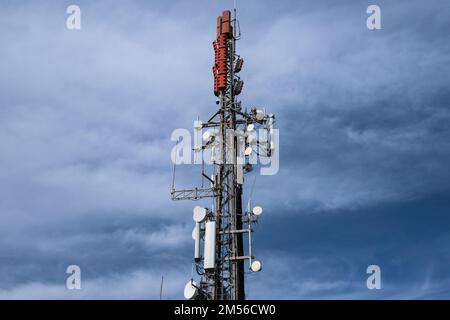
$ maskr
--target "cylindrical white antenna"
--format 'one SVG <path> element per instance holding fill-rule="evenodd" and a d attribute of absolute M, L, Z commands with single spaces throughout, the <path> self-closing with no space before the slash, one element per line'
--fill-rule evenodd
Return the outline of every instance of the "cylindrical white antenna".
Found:
<path fill-rule="evenodd" d="M 204 253 L 204 268 L 207 269 L 211 269 L 215 268 L 215 253 L 216 241 L 215 243 L 216 237 L 216 225 L 215 221 L 209 221 L 205 223 L 205 230 Z"/>
<path fill-rule="evenodd" d="M 194 259 L 195 261 L 199 261 L 201 259 L 200 250 L 200 223 L 196 223 L 193 231 L 193 235 L 195 243 L 194 248 Z"/>
<path fill-rule="evenodd" d="M 269 114 L 269 122 L 268 120 L 269 128 L 269 135 L 270 149 L 273 150 L 275 149 L 275 144 L 273 139 L 274 133 L 274 126 L 275 118 L 274 114 Z"/>

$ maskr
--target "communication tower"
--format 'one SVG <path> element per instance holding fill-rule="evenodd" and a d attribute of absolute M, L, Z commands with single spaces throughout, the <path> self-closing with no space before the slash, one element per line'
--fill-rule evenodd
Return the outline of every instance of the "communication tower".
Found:
<path fill-rule="evenodd" d="M 251 272 L 259 272 L 262 268 L 261 262 L 254 259 L 252 248 L 252 234 L 256 223 L 263 210 L 260 206 L 250 207 L 250 201 L 244 210 L 242 203 L 243 199 L 244 175 L 254 169 L 254 158 L 260 156 L 270 157 L 275 147 L 273 139 L 275 116 L 257 108 L 244 109 L 238 97 L 242 91 L 244 83 L 239 76 L 244 60 L 236 52 L 236 41 L 240 39 L 240 30 L 235 8 L 233 18 L 230 11 L 224 11 L 217 19 L 217 38 L 213 41 L 214 57 L 213 75 L 217 109 L 207 121 L 195 121 L 194 130 L 194 163 L 201 164 L 201 173 L 202 181 L 207 181 L 207 186 L 203 183 L 199 188 L 175 190 L 175 163 L 171 196 L 173 200 L 211 200 L 210 206 L 194 206 L 193 211 L 193 218 L 195 225 L 192 235 L 194 242 L 194 268 L 200 279 L 196 281 L 192 278 L 185 286 L 184 293 L 185 299 L 230 300 L 245 300 L 245 279 L 246 261 Z"/>

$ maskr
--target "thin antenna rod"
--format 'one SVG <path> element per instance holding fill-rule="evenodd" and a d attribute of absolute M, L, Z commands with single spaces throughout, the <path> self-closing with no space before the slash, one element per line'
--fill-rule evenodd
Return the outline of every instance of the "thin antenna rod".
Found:
<path fill-rule="evenodd" d="M 233 33 L 234 33 L 233 37 L 236 38 L 237 34 L 236 26 L 237 16 L 237 0 L 234 0 L 234 16 L 233 29 Z"/>
<path fill-rule="evenodd" d="M 176 142 L 175 149 L 175 154 L 173 166 L 173 170 L 172 185 L 172 190 L 176 189 L 175 188 L 175 178 L 176 170 L 177 156 L 177 152 L 178 154 L 177 148 L 179 140 Z"/>
<path fill-rule="evenodd" d="M 253 182 L 250 189 L 250 192 L 247 204 L 247 211 L 250 211 L 251 209 L 251 201 L 253 194 L 254 187 L 256 182 L 256 177 L 257 177 L 255 174 Z"/>
<path fill-rule="evenodd" d="M 161 278 L 160 291 L 160 300 L 162 300 L 163 288 L 163 279 L 164 281 L 163 274 Z"/>

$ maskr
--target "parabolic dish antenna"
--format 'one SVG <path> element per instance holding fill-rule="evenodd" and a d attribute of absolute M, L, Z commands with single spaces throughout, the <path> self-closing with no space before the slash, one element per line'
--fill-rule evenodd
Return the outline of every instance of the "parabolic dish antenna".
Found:
<path fill-rule="evenodd" d="M 203 133 L 203 140 L 205 141 L 209 141 L 212 137 L 213 135 L 211 131 L 207 131 Z"/>
<path fill-rule="evenodd" d="M 196 297 L 198 293 L 196 286 L 196 282 L 192 280 L 185 285 L 184 291 L 184 295 L 185 299 L 192 299 Z"/>
<path fill-rule="evenodd" d="M 254 215 L 258 215 L 257 216 L 262 214 L 263 210 L 262 207 L 259 206 L 255 206 L 252 211 Z"/>
<path fill-rule="evenodd" d="M 258 272 L 262 270 L 262 265 L 260 261 L 256 260 L 254 260 L 251 265 L 251 270 L 254 272 Z"/>
<path fill-rule="evenodd" d="M 256 119 L 259 121 L 263 120 L 265 115 L 264 116 L 264 112 L 261 110 L 257 110 L 256 113 Z"/>
<path fill-rule="evenodd" d="M 206 217 L 207 213 L 207 209 L 200 206 L 195 206 L 193 210 L 193 220 L 198 223 L 200 223 L 204 221 Z"/>

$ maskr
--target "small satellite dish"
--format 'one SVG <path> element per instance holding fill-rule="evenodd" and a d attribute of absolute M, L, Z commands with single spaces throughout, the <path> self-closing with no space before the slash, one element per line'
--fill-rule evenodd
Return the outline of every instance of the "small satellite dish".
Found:
<path fill-rule="evenodd" d="M 191 280 L 185 285 L 184 292 L 184 298 L 190 300 L 196 297 L 198 293 L 196 286 L 197 285 L 195 281 Z"/>
<path fill-rule="evenodd" d="M 255 206 L 252 211 L 254 215 L 258 215 L 257 216 L 261 215 L 263 211 L 262 207 L 258 206 Z"/>
<path fill-rule="evenodd" d="M 254 124 L 249 124 L 247 127 L 247 131 L 250 132 L 254 131 L 255 129 L 255 128 Z"/>
<path fill-rule="evenodd" d="M 246 148 L 244 152 L 245 155 L 248 156 L 253 152 L 253 150 L 251 146 L 250 146 Z"/>
<path fill-rule="evenodd" d="M 257 110 L 256 113 L 256 119 L 259 121 L 263 120 L 265 115 L 264 116 L 264 112 L 261 110 Z"/>
<path fill-rule="evenodd" d="M 206 217 L 207 213 L 207 209 L 200 206 L 195 206 L 193 210 L 193 220 L 198 223 L 200 223 L 204 221 Z"/>
<path fill-rule="evenodd" d="M 203 133 L 203 140 L 205 141 L 209 141 L 213 136 L 212 132 L 211 131 L 207 131 Z"/>
<path fill-rule="evenodd" d="M 258 272 L 262 270 L 262 265 L 260 261 L 256 260 L 254 260 L 251 264 L 251 270 L 254 272 Z"/>

